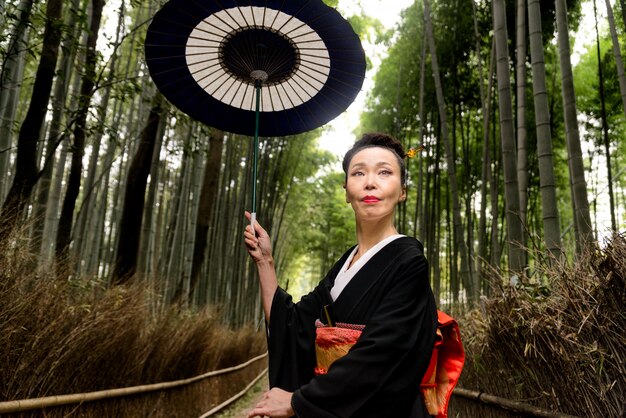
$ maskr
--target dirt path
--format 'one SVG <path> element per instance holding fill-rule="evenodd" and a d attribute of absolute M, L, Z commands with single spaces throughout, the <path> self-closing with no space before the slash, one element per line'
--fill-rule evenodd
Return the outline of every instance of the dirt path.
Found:
<path fill-rule="evenodd" d="M 251 388 L 249 392 L 236 402 L 223 411 L 213 416 L 216 418 L 246 418 L 254 406 L 261 398 L 264 392 L 268 390 L 268 385 L 267 378 L 262 378 L 256 385 Z"/>

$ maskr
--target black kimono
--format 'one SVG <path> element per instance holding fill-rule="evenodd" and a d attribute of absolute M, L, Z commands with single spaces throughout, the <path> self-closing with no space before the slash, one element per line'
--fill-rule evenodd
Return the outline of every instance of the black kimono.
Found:
<path fill-rule="evenodd" d="M 295 305 L 287 293 L 279 288 L 274 295 L 268 332 L 270 386 L 294 392 L 291 404 L 299 418 L 353 417 L 364 418 L 409 418 L 428 417 L 419 389 L 420 383 L 429 363 L 437 326 L 437 311 L 428 278 L 428 270 L 421 243 L 411 237 L 400 237 L 387 244 L 362 267 L 333 302 L 330 294 L 335 278 L 352 251 L 346 252 L 314 290 Z M 365 325 L 362 335 L 347 355 L 334 362 L 325 375 L 314 376 L 315 359 L 315 319 L 323 319 L 321 312 L 323 305 L 331 305 L 335 322 Z"/>

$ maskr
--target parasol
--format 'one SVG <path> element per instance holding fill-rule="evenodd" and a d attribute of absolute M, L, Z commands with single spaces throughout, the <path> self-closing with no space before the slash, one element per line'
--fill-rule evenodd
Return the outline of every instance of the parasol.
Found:
<path fill-rule="evenodd" d="M 352 103 L 362 86 L 365 70 L 365 56 L 359 39 L 347 21 L 335 10 L 316 0 L 170 0 L 155 15 L 146 35 L 145 50 L 149 72 L 159 89 L 168 100 L 188 115 L 210 126 L 232 133 L 254 136 L 254 156 L 252 213 L 256 213 L 256 168 L 259 136 L 281 136 L 297 134 L 317 128 L 334 119 Z"/>

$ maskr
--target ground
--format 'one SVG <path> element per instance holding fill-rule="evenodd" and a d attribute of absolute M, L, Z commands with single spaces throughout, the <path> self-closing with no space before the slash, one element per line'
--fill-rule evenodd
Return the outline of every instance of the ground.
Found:
<path fill-rule="evenodd" d="M 254 406 L 261 398 L 264 392 L 268 390 L 268 385 L 267 378 L 261 378 L 250 390 L 249 392 L 240 399 L 218 414 L 214 415 L 215 418 L 246 418 Z"/>

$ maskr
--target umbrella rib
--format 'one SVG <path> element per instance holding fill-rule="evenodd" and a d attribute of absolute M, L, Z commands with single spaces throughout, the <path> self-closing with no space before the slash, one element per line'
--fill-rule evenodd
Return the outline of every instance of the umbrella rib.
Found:
<path fill-rule="evenodd" d="M 273 28 L 277 18 L 278 18 L 279 14 L 280 13 L 276 13 L 274 16 L 274 18 L 268 27 L 271 28 Z M 283 0 L 283 1 L 278 9 L 278 12 L 282 13 L 283 6 L 286 4 L 284 3 L 288 0 Z"/>
<path fill-rule="evenodd" d="M 272 54 L 267 60 L 267 65 L 264 66 L 268 74 L 274 74 L 278 72 L 285 72 L 292 67 L 292 63 L 286 58 L 276 49 L 272 49 Z"/>
<path fill-rule="evenodd" d="M 217 82 L 224 77 L 227 77 L 227 81 L 230 78 L 228 74 L 227 73 L 223 73 L 217 77 L 209 82 L 206 86 L 203 87 L 201 86 L 202 89 L 208 92 L 207 89 L 213 85 Z M 204 76 L 201 80 L 197 80 L 200 81 L 204 80 L 209 76 Z"/>
<path fill-rule="evenodd" d="M 276 111 L 273 100 L 273 97 L 271 93 L 271 87 L 269 86 L 267 86 L 269 100 L 269 104 L 272 112 Z"/>
<path fill-rule="evenodd" d="M 324 42 L 321 37 L 320 38 L 316 31 L 311 29 L 311 30 L 292 36 L 291 39 L 295 41 L 296 40 L 303 37 L 313 35 L 317 35 L 318 39 L 306 39 L 298 41 L 297 40 L 298 45 L 304 44 L 305 43 L 309 43 Z"/>
<path fill-rule="evenodd" d="M 329 14 L 333 12 L 334 9 L 328 7 L 328 9 L 323 13 L 319 15 L 312 19 L 308 20 L 305 24 L 310 27 L 310 23 L 317 21 L 323 18 Z M 292 18 L 296 18 L 297 15 L 307 6 L 310 1 L 306 1 L 308 2 L 300 8 L 297 12 L 290 16 L 290 19 L 282 26 L 277 30 L 281 30 Z M 301 27 L 300 25 L 298 28 Z M 297 29 L 296 27 L 294 30 Z"/>
<path fill-rule="evenodd" d="M 195 30 L 211 36 L 213 36 L 217 38 L 216 40 L 209 39 L 202 37 L 190 35 L 187 39 L 198 39 L 204 41 L 208 41 L 215 42 L 219 44 L 220 43 L 219 39 L 223 39 L 228 33 L 222 30 L 222 33 L 216 33 L 200 28 L 196 27 Z"/>
<path fill-rule="evenodd" d="M 215 58 L 209 58 L 207 59 L 195 62 L 191 64 L 187 64 L 187 67 L 196 66 L 199 64 L 205 64 L 213 62 L 215 62 L 215 64 L 211 64 L 206 67 L 201 68 L 199 71 L 200 71 L 204 69 L 208 69 L 214 67 L 222 68 L 220 67 L 219 61 Z M 189 72 L 193 74 L 197 73 L 198 71 L 194 71 L 193 73 L 191 71 Z"/>
<path fill-rule="evenodd" d="M 224 31 L 228 34 L 231 33 L 237 30 L 237 28 L 232 26 L 232 25 L 221 17 L 218 13 L 214 13 L 212 16 L 219 20 L 225 25 L 231 29 L 232 30 L 229 32 Z M 220 8 L 221 6 L 223 10 L 224 9 L 221 5 L 220 3 Z M 230 15 L 227 11 L 226 13 L 230 16 Z M 232 20 L 232 15 L 231 18 Z"/>
<path fill-rule="evenodd" d="M 228 105 L 233 106 L 233 103 L 239 92 L 239 91 L 244 84 L 245 83 L 239 82 L 237 84 L 237 89 L 234 94 L 232 98 L 228 104 Z"/>
<path fill-rule="evenodd" d="M 236 61 L 231 63 L 235 67 L 239 69 L 245 74 L 247 71 L 248 75 L 253 69 L 250 68 L 250 65 L 246 59 L 245 54 L 243 56 L 242 53 L 238 49 L 234 49 L 235 55 L 232 56 L 233 61 Z"/>
<path fill-rule="evenodd" d="M 232 15 L 230 11 L 232 9 L 227 9 L 223 6 L 219 0 L 215 0 L 216 2 L 223 11 L 236 23 L 237 23 L 237 19 Z M 241 12 L 239 8 L 239 6 L 235 0 L 236 9 L 239 11 L 240 14 L 243 18 L 247 26 L 249 24 Z M 241 28 L 232 27 L 233 31 L 236 31 Z"/>
<path fill-rule="evenodd" d="M 197 21 L 198 17 L 188 12 L 187 10 L 180 7 L 174 2 L 169 2 L 168 4 L 177 9 L 177 10 L 190 17 L 192 21 Z M 163 16 L 159 16 L 159 18 L 174 25 L 176 25 L 187 28 L 196 29 L 198 24 L 194 26 L 188 25 L 189 24 L 184 24 L 179 21 L 170 20 Z M 194 0 L 190 0 L 195 4 L 204 10 L 208 12 L 208 10 L 201 4 Z M 237 30 L 234 28 L 226 22 L 221 19 L 217 14 L 213 14 L 217 18 L 232 29 Z M 205 19 L 212 16 L 210 13 Z M 199 21 L 205 21 L 203 18 Z M 168 35 L 172 35 L 172 33 L 168 33 Z"/>
<path fill-rule="evenodd" d="M 284 83 L 281 83 L 277 86 L 280 86 L 283 90 L 283 91 L 291 106 L 289 107 L 293 108 L 296 107 L 291 98 L 289 94 L 286 90 L 284 86 Z M 281 96 L 281 102 L 282 100 L 282 95 L 278 94 Z M 278 91 L 278 88 L 277 89 Z"/>
<path fill-rule="evenodd" d="M 276 91 L 276 97 L 277 97 L 282 109 L 286 109 L 286 107 L 283 101 L 280 93 L 278 90 L 278 89 L 277 85 L 272 85 L 272 86 Z M 269 96 L 272 97 L 273 97 L 273 95 Z"/>
<path fill-rule="evenodd" d="M 256 87 L 255 89 L 253 85 L 252 87 L 252 93 L 250 96 L 250 110 L 252 110 L 256 107 L 254 102 L 255 102 L 256 97 L 254 97 L 256 94 Z"/>
<path fill-rule="evenodd" d="M 321 125 L 320 120 L 317 115 L 308 108 L 310 107 L 305 107 L 305 108 L 311 119 L 315 119 L 316 120 L 315 125 L 320 126 Z M 303 125 L 306 126 L 310 126 L 301 114 L 301 113 L 300 109 L 296 108 L 295 107 L 295 112 L 298 117 Z"/>
<path fill-rule="evenodd" d="M 199 82 L 204 80 L 208 77 L 210 77 L 219 72 L 221 68 L 218 68 L 210 73 L 205 75 L 202 77 L 198 79 L 194 78 L 199 85 Z M 198 73 L 206 69 L 211 68 L 212 67 L 207 67 L 209 68 L 203 68 L 192 73 L 191 74 L 193 75 Z"/>
<path fill-rule="evenodd" d="M 304 103 L 308 101 L 310 98 L 305 100 L 299 93 L 296 89 L 292 87 L 292 89 L 300 101 L 300 102 Z M 294 82 L 294 83 L 304 91 L 301 86 L 297 83 L 296 84 L 295 79 Z M 293 80 L 293 77 L 292 79 L 289 81 Z M 306 94 L 306 91 L 305 92 Z"/>
<path fill-rule="evenodd" d="M 316 92 L 315 94 L 321 90 L 312 85 L 312 84 L 298 73 L 296 73 L 295 75 L 294 73 L 294 78 L 299 78 L 302 82 L 306 84 L 310 87 Z M 324 83 L 319 82 L 322 84 L 322 88 L 324 85 Z M 311 95 L 312 98 L 315 95 Z"/>
<path fill-rule="evenodd" d="M 197 17 L 192 15 L 184 9 L 179 7 L 176 3 L 172 2 L 168 3 L 168 4 L 184 14 L 192 18 L 194 19 L 192 20 L 197 20 Z M 182 24 L 178 21 L 174 21 L 167 19 L 160 15 L 159 14 L 159 18 L 184 27 L 193 27 L 191 26 L 186 24 Z"/>
<path fill-rule="evenodd" d="M 348 96 L 340 91 L 339 91 L 334 88 L 327 85 L 325 87 L 329 90 L 331 90 L 335 95 L 343 97 L 350 100 L 354 100 L 354 98 Z M 336 106 L 340 107 L 332 98 L 332 96 L 327 94 L 322 93 L 323 88 L 319 93 L 323 96 L 328 98 L 329 101 L 333 102 Z M 347 85 L 349 84 L 336 80 L 343 84 Z"/>
<path fill-rule="evenodd" d="M 253 27 L 257 27 L 255 16 L 253 8 L 252 0 L 250 0 L 250 5 L 245 7 L 248 7 L 250 9 L 252 18 Z"/>
<path fill-rule="evenodd" d="M 235 54 L 230 57 L 231 59 L 227 65 L 223 61 L 223 65 L 228 69 L 232 68 L 237 69 L 243 74 L 247 73 L 249 74 L 252 70 L 248 62 L 238 49 L 234 49 Z"/>
<path fill-rule="evenodd" d="M 246 83 L 245 86 L 245 90 L 242 96 L 241 102 L 240 103 L 238 107 L 242 109 L 244 109 L 244 104 L 245 98 L 248 93 L 248 89 L 251 87 L 253 87 Z"/>
<path fill-rule="evenodd" d="M 192 47 L 197 48 L 213 49 L 218 50 L 220 42 L 215 40 L 211 40 L 204 38 L 194 37 L 190 36 L 189 39 L 191 39 L 205 42 L 206 43 L 212 43 L 217 45 L 200 45 L 202 44 L 196 45 L 191 45 Z"/>
<path fill-rule="evenodd" d="M 287 14 L 289 17 L 283 24 L 281 27 L 275 29 L 278 31 L 282 33 L 283 33 L 282 30 L 288 23 L 294 19 L 296 19 L 298 14 L 310 3 L 310 0 L 308 0 L 293 14 Z"/>
<path fill-rule="evenodd" d="M 174 68 L 170 68 L 170 69 L 164 71 L 154 72 L 151 71 L 151 74 L 155 76 L 166 74 L 179 71 L 183 69 L 187 69 L 188 71 L 188 67 L 185 65 Z M 160 83 L 159 86 L 167 87 L 168 86 L 173 83 L 177 81 L 175 79 L 168 83 L 161 85 Z"/>
<path fill-rule="evenodd" d="M 309 65 L 309 61 L 300 61 L 300 67 L 305 68 L 322 76 L 323 77 L 328 77 L 328 74 L 326 74 L 315 68 Z M 321 67 L 328 68 L 330 71 L 330 65 L 326 65 L 314 63 L 317 65 Z M 313 74 L 309 73 L 306 74 L 308 74 L 313 78 L 321 83 L 325 82 L 324 81 L 317 78 L 313 77 Z"/>
<path fill-rule="evenodd" d="M 235 7 L 243 19 L 247 27 L 248 26 L 249 28 L 250 24 L 243 13 L 241 9 L 246 6 L 240 6 L 237 0 L 234 0 Z"/>
<path fill-rule="evenodd" d="M 226 87 L 224 92 L 218 100 L 222 102 L 224 102 L 224 98 L 229 92 L 231 88 L 237 81 L 236 79 L 229 77 L 218 89 L 226 85 L 229 80 L 231 81 L 230 85 L 227 87 Z"/>
<path fill-rule="evenodd" d="M 265 20 L 267 15 L 267 0 L 265 0 L 265 4 L 263 8 L 263 15 L 261 25 L 262 26 L 264 27 Z M 252 0 L 251 0 L 251 4 L 252 2 Z"/>

